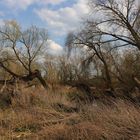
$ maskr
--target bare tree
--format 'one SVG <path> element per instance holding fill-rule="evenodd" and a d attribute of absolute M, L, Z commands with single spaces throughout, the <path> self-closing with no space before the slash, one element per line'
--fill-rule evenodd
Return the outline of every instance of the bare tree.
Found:
<path fill-rule="evenodd" d="M 94 17 L 96 17 L 95 19 L 91 20 L 88 21 L 88 26 L 90 26 L 93 30 L 92 29 L 92 34 L 99 36 L 102 36 L 103 38 L 101 42 L 103 43 L 110 42 L 118 44 L 116 46 L 116 47 L 129 46 L 134 46 L 138 48 L 140 51 L 140 4 L 139 0 L 89 0 L 89 5 L 93 13 Z"/>
<path fill-rule="evenodd" d="M 21 75 L 17 74 L 10 69 L 7 68 L 4 62 L 6 61 L 4 60 L 3 62 L 1 59 L 0 64 L 0 66 L 6 71 L 14 77 L 25 81 L 32 80 L 35 78 L 38 78 L 39 80 L 46 89 L 47 87 L 46 83 L 43 79 L 39 70 L 37 68 L 35 71 L 34 66 L 34 65 L 39 54 L 43 48 L 46 44 L 48 37 L 46 30 L 42 29 L 38 29 L 37 27 L 33 26 L 30 28 L 24 31 L 22 31 L 22 30 L 18 24 L 14 21 L 7 21 L 4 26 L 3 25 L 0 29 L 0 39 L 3 45 L 3 48 L 7 47 L 11 50 L 15 57 L 15 61 L 17 61 L 23 68 L 26 73 Z"/>
<path fill-rule="evenodd" d="M 113 91 L 114 91 L 111 78 L 108 62 L 108 54 L 107 56 L 108 49 L 108 45 L 103 44 L 101 43 L 102 37 L 100 36 L 92 36 L 92 28 L 86 27 L 84 27 L 86 28 L 77 34 L 73 35 L 73 40 L 69 41 L 69 44 L 67 46 L 71 48 L 75 47 L 79 47 L 85 49 L 87 51 L 87 55 L 86 56 L 83 60 L 82 63 L 84 67 L 82 68 L 84 69 L 88 68 L 88 66 L 92 63 L 93 63 L 98 60 L 103 64 L 103 70 L 102 68 L 101 73 L 105 76 L 104 78 L 106 82 L 107 86 L 107 88 L 109 88 Z"/>

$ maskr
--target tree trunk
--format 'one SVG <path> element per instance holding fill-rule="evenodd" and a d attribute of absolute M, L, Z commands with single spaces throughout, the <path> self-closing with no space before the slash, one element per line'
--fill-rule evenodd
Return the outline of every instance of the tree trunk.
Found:
<path fill-rule="evenodd" d="M 113 90 L 114 92 L 114 89 L 112 85 L 112 82 L 110 74 L 108 67 L 108 66 L 104 60 L 103 62 L 105 70 L 105 74 L 107 83 L 107 88 L 110 88 L 112 92 Z"/>

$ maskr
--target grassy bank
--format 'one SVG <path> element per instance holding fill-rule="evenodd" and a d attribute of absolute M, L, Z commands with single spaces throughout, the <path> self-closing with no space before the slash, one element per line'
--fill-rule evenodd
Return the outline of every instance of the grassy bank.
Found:
<path fill-rule="evenodd" d="M 140 140 L 140 110 L 139 105 L 132 104 L 131 102 L 118 99 L 109 102 L 105 104 L 99 101 L 94 100 L 92 104 L 84 101 L 78 102 L 74 100 L 71 100 L 70 95 L 77 91 L 72 89 L 68 87 L 57 88 L 59 89 L 46 91 L 40 88 L 34 89 L 24 89 L 17 91 L 15 96 L 11 97 L 11 104 L 5 103 L 7 102 L 1 99 L 0 120 L 0 140 L 33 140 L 114 140 L 129 140 L 127 139 L 136 140 Z M 5 94 L 5 98 L 7 97 L 5 92 L 1 94 Z"/>

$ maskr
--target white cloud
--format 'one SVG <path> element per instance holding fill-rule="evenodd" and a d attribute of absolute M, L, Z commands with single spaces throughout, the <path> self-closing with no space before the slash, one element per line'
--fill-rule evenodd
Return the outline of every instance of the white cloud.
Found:
<path fill-rule="evenodd" d="M 1 0 L 1 2 L 0 3 L 1 3 L 9 7 L 10 8 L 14 8 L 14 10 L 20 9 L 24 10 L 29 6 L 33 4 L 40 4 L 38 5 L 43 4 L 55 4 L 53 5 L 58 4 L 64 1 L 68 1 L 66 0 Z"/>
<path fill-rule="evenodd" d="M 48 40 L 47 46 L 48 44 L 48 50 L 47 51 L 52 54 L 61 54 L 63 50 L 62 46 L 61 46 L 52 40 Z"/>
<path fill-rule="evenodd" d="M 14 11 L 19 10 L 26 10 L 27 7 L 33 4 L 42 5 L 43 5 L 43 8 L 37 9 L 35 9 L 35 13 L 40 17 L 42 21 L 46 22 L 48 27 L 47 28 L 51 31 L 53 35 L 66 35 L 68 31 L 69 32 L 75 30 L 78 26 L 79 28 L 79 22 L 81 22 L 81 18 L 86 14 L 87 14 L 89 10 L 87 4 L 87 0 L 77 0 L 71 7 L 69 6 L 62 8 L 61 8 L 54 10 L 49 9 L 47 5 L 50 4 L 51 4 L 55 5 L 60 4 L 65 1 L 67 1 L 68 4 L 69 2 L 69 0 L 0 0 L 0 4 L 3 4 L 10 8 Z M 45 6 L 46 4 L 46 8 Z M 57 6 L 56 7 L 57 9 Z"/>
<path fill-rule="evenodd" d="M 43 1 L 39 0 L 38 0 L 39 2 L 45 4 L 50 4 L 48 3 L 53 4 L 58 4 L 64 1 L 68 1 L 66 0 L 41 0 Z"/>
<path fill-rule="evenodd" d="M 14 8 L 14 10 L 17 9 L 25 9 L 30 5 L 35 2 L 37 1 L 35 0 L 2 0 L 2 3 L 10 8 Z"/>
<path fill-rule="evenodd" d="M 36 14 L 44 21 L 47 23 L 49 29 L 56 35 L 63 35 L 67 34 L 67 32 L 75 30 L 78 27 L 82 17 L 84 17 L 89 11 L 86 0 L 79 0 L 71 7 L 66 7 L 55 10 L 50 10 L 47 8 L 43 8 L 39 10 L 35 10 Z"/>

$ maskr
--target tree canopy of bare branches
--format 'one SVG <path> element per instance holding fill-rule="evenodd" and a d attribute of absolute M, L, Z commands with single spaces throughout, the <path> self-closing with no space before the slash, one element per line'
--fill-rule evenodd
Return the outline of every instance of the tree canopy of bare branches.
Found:
<path fill-rule="evenodd" d="M 102 39 L 101 43 L 105 43 L 109 42 L 116 43 L 116 47 L 127 46 L 134 46 L 138 48 L 140 51 L 140 4 L 139 0 L 89 0 L 89 5 L 94 15 L 95 13 L 96 20 L 89 20 L 87 23 L 88 27 L 91 28 L 93 36 L 95 35 L 98 36 L 102 36 L 103 39 Z M 91 36 L 90 36 L 91 38 L 93 37 Z"/>
<path fill-rule="evenodd" d="M 35 63 L 37 58 L 41 51 L 46 45 L 46 43 L 48 39 L 48 35 L 46 30 L 44 29 L 40 29 L 34 26 L 33 26 L 26 30 L 22 30 L 20 26 L 14 21 L 6 21 L 4 27 L 3 25 L 0 29 L 0 41 L 2 49 L 8 48 L 9 50 L 13 54 L 13 58 L 9 58 L 5 59 L 6 58 L 1 58 L 0 65 L 3 69 L 14 77 L 17 78 L 21 79 L 25 81 L 32 80 L 35 78 L 38 78 L 44 87 L 46 88 L 47 86 L 41 75 L 39 70 L 34 69 L 34 63 Z M 25 73 L 21 75 L 14 72 L 5 65 L 8 60 L 12 59 L 20 65 Z"/>
<path fill-rule="evenodd" d="M 66 45 L 69 49 L 71 52 L 71 48 L 75 47 L 82 48 L 87 51 L 87 53 L 86 58 L 82 61 L 84 65 L 84 69 L 85 68 L 92 62 L 95 67 L 98 60 L 103 66 L 103 69 L 100 69 L 100 73 L 104 74 L 106 83 L 107 83 L 107 87 L 113 90 L 112 77 L 112 71 L 111 71 L 113 64 L 118 74 L 118 72 L 120 72 L 118 67 L 116 66 L 114 57 L 111 53 L 112 49 L 113 49 L 126 46 L 130 48 L 135 48 L 139 50 L 140 50 L 140 5 L 138 1 L 136 0 L 89 0 L 89 6 L 91 10 L 91 14 L 88 20 L 85 21 L 83 27 L 79 32 L 75 33 L 70 33 L 67 38 Z M 111 62 L 112 66 L 109 66 Z"/>

